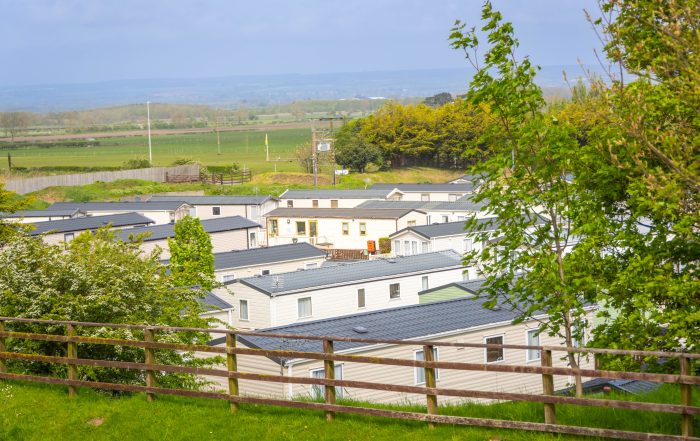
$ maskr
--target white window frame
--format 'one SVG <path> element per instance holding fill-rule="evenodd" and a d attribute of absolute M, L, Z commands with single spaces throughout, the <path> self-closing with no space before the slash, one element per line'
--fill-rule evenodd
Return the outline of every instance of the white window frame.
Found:
<path fill-rule="evenodd" d="M 253 248 L 257 248 L 258 246 L 258 244 L 256 232 L 249 232 L 249 242 L 251 247 Z"/>
<path fill-rule="evenodd" d="M 473 248 L 473 240 L 470 238 L 464 238 L 463 241 L 463 242 L 464 253 L 471 252 Z"/>
<path fill-rule="evenodd" d="M 421 279 L 421 283 L 422 291 L 429 289 L 429 278 L 427 275 L 423 275 Z"/>
<path fill-rule="evenodd" d="M 442 223 L 449 223 L 449 215 L 442 215 Z"/>
<path fill-rule="evenodd" d="M 212 206 L 212 216 L 220 216 L 221 214 L 221 207 L 219 206 Z"/>
<path fill-rule="evenodd" d="M 317 400 L 325 399 L 325 385 L 318 385 L 312 384 L 310 388 L 309 394 L 312 399 Z M 325 378 L 325 369 L 323 366 L 322 368 L 310 369 L 309 374 L 310 378 Z M 334 379 L 339 380 L 343 380 L 343 363 L 338 364 L 334 364 Z M 343 398 L 343 388 L 339 386 L 335 386 L 336 398 Z M 313 374 L 321 372 L 321 376 L 320 377 Z"/>
<path fill-rule="evenodd" d="M 293 208 L 294 204 L 293 200 L 288 200 L 287 203 L 287 208 Z"/>
<path fill-rule="evenodd" d="M 226 274 L 222 275 L 222 280 L 221 278 L 222 283 L 224 283 L 232 281 L 236 279 L 235 274 L 235 273 L 233 274 Z"/>
<path fill-rule="evenodd" d="M 389 286 L 389 299 L 392 300 L 396 300 L 401 298 L 400 285 L 400 283 L 391 283 Z M 398 294 L 395 298 L 392 294 L 392 288 L 393 286 L 397 286 L 398 288 L 397 290 Z"/>
<path fill-rule="evenodd" d="M 239 302 L 239 320 L 247 322 L 250 321 L 250 312 L 249 303 L 247 299 L 240 299 Z M 243 305 L 245 302 L 245 307 L 246 317 L 244 318 L 242 314 L 243 312 Z"/>
<path fill-rule="evenodd" d="M 64 233 L 64 237 L 63 241 L 66 243 L 67 243 L 75 239 L 75 233 L 71 233 L 73 232 L 69 233 Z"/>
<path fill-rule="evenodd" d="M 415 385 L 425 385 L 425 368 L 421 367 L 414 367 L 414 381 Z M 434 361 L 439 361 L 439 347 L 433 347 L 433 353 Z M 417 355 L 419 353 L 423 353 L 423 349 L 414 350 L 414 360 L 419 361 Z M 434 369 L 435 373 L 435 377 L 436 383 L 439 379 L 439 373 L 440 369 Z M 423 375 L 423 381 L 419 383 L 419 375 Z M 420 361 L 424 361 L 424 355 L 421 356 L 423 357 Z"/>
<path fill-rule="evenodd" d="M 525 344 L 528 346 L 540 346 L 540 334 L 536 333 L 539 331 L 536 327 L 535 329 L 527 329 L 525 335 L 526 340 Z M 526 352 L 526 362 L 541 361 L 541 351 L 528 349 L 524 352 Z M 531 334 L 536 334 L 537 343 L 535 344 L 531 343 Z M 536 354 L 536 356 L 532 357 L 533 354 Z"/>
<path fill-rule="evenodd" d="M 342 222 L 341 225 L 341 232 L 343 236 L 349 236 L 350 232 L 350 229 L 349 222 Z"/>
<path fill-rule="evenodd" d="M 360 236 L 366 236 L 367 234 L 367 227 L 365 222 L 360 222 L 358 226 Z"/>
<path fill-rule="evenodd" d="M 418 241 L 414 240 L 412 241 L 411 242 L 411 255 L 415 255 L 419 254 L 418 247 Z"/>
<path fill-rule="evenodd" d="M 421 201 L 424 202 L 429 202 L 430 200 L 430 194 L 428 193 L 421 193 Z"/>
<path fill-rule="evenodd" d="M 308 296 L 306 297 L 302 297 L 297 299 L 297 318 L 300 319 L 304 319 L 308 318 L 313 317 L 312 297 Z M 301 316 L 300 306 L 302 301 L 308 299 L 309 303 L 309 315 Z"/>
<path fill-rule="evenodd" d="M 401 255 L 401 240 L 397 239 L 395 239 L 394 242 L 394 253 L 397 255 Z"/>
<path fill-rule="evenodd" d="M 502 359 L 488 362 L 488 348 L 484 348 L 484 363 L 488 364 L 501 363 L 505 362 L 506 357 L 505 356 L 505 349 L 501 347 L 501 358 Z M 483 339 L 484 344 L 494 344 L 492 343 L 488 343 L 488 339 L 501 337 L 501 344 L 505 344 L 505 334 L 496 334 L 494 335 L 485 336 Z"/>
<path fill-rule="evenodd" d="M 421 244 L 421 251 L 422 253 L 426 253 L 430 252 L 430 242 L 428 241 L 422 241 Z"/>

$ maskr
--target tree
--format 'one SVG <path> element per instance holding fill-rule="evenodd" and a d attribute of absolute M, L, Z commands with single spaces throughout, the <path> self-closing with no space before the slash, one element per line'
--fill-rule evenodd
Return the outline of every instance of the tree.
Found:
<path fill-rule="evenodd" d="M 171 254 L 170 267 L 175 284 L 183 287 L 199 286 L 208 290 L 212 289 L 214 278 L 214 259 L 210 235 L 203 228 L 199 219 L 191 216 L 186 216 L 174 224 L 174 237 L 167 240 Z"/>
<path fill-rule="evenodd" d="M 450 37 L 454 48 L 464 50 L 466 57 L 476 70 L 466 99 L 477 109 L 488 109 L 488 116 L 493 119 L 480 141 L 481 147 L 474 145 L 468 153 L 480 155 L 484 159 L 472 169 L 486 177 L 482 189 L 475 197 L 476 202 L 487 202 L 486 209 L 498 218 L 494 231 L 488 232 L 474 218 L 467 222 L 467 229 L 479 231 L 476 239 L 492 244 L 465 256 L 465 263 L 470 266 L 480 263 L 487 278 L 484 291 L 488 297 L 487 307 L 503 301 L 519 313 L 515 323 L 531 319 L 545 311 L 549 318 L 539 324 L 540 332 L 559 337 L 568 348 L 583 341 L 588 324 L 585 307 L 595 300 L 595 288 L 583 250 L 572 245 L 575 236 L 579 244 L 589 241 L 578 214 L 587 207 L 586 195 L 568 180 L 568 174 L 576 169 L 579 146 L 574 128 L 560 122 L 547 112 L 541 89 L 533 82 L 537 69 L 528 59 L 518 60 L 514 52 L 518 44 L 511 24 L 503 21 L 488 1 L 482 9 L 483 31 L 488 33 L 489 47 L 482 62 L 473 55 L 479 45 L 475 29 L 465 31 L 464 25 L 457 21 Z M 570 351 L 566 356 L 572 369 L 579 367 L 579 357 Z M 579 376 L 576 382 L 577 395 L 583 394 Z M 487 146 L 486 156 L 482 150 L 483 144 Z"/>
<path fill-rule="evenodd" d="M 0 114 L 0 126 L 2 126 L 6 134 L 10 134 L 12 142 L 13 141 L 18 132 L 22 130 L 28 126 L 32 119 L 32 114 L 27 112 L 7 112 Z"/>
<path fill-rule="evenodd" d="M 89 322 L 142 324 L 200 327 L 207 326 L 207 321 L 199 317 L 201 292 L 176 286 L 166 267 L 160 263 L 160 252 L 145 254 L 139 249 L 140 241 L 122 242 L 106 227 L 93 233 L 85 232 L 64 246 L 46 244 L 40 236 L 16 235 L 0 249 L 0 315 L 38 319 L 69 320 Z M 98 358 L 124 361 L 143 362 L 144 349 L 104 345 L 81 344 L 78 349 L 80 358 Z M 83 379 L 143 384 L 145 379 L 142 371 L 79 367 L 79 377 Z M 35 342 L 12 338 L 8 343 L 9 350 L 50 355 L 65 356 L 66 344 L 54 342 Z M 191 354 L 166 350 L 157 350 L 156 363 L 197 366 L 204 363 Z M 10 369 L 21 372 L 60 375 L 65 375 L 65 368 L 58 365 L 16 361 L 11 364 Z M 80 335 L 110 338 L 143 338 L 142 333 L 125 329 L 89 328 L 80 328 Z M 200 383 L 196 376 L 158 373 L 160 385 L 195 387 Z M 12 331 L 52 333 L 64 332 L 64 328 L 58 326 L 11 323 Z M 194 333 L 158 334 L 161 341 L 189 343 L 201 342 L 207 336 Z"/>
<path fill-rule="evenodd" d="M 29 202 L 27 199 L 22 199 L 14 192 L 6 190 L 3 183 L 0 183 L 0 213 L 5 214 L 10 214 L 26 208 Z M 9 224 L 0 217 L 0 247 L 17 232 L 18 225 L 7 225 Z"/>
<path fill-rule="evenodd" d="M 453 102 L 453 98 L 451 94 L 447 92 L 442 92 L 430 97 L 428 97 L 424 100 L 424 104 L 425 104 L 431 107 L 440 107 L 446 104 Z"/>
<path fill-rule="evenodd" d="M 361 124 L 357 121 L 351 121 L 343 126 L 336 134 L 333 148 L 336 162 L 343 167 L 362 173 L 366 170 L 367 166 L 371 163 L 377 163 L 380 159 L 380 151 L 376 146 L 366 141 L 360 134 Z"/>
<path fill-rule="evenodd" d="M 306 173 L 313 173 L 313 152 L 310 143 L 304 143 L 297 146 L 294 155 L 297 162 L 302 168 Z"/>
<path fill-rule="evenodd" d="M 590 131 L 591 157 L 595 153 L 601 160 L 582 170 L 580 179 L 596 197 L 598 205 L 596 209 L 605 216 L 597 225 L 601 236 L 610 238 L 593 252 L 601 277 L 601 299 L 615 311 L 597 331 L 597 344 L 633 349 L 678 350 L 698 351 L 700 339 L 700 241 L 700 89 L 700 40 L 696 37 L 700 23 L 700 5 L 695 1 L 680 0 L 663 2 L 605 0 L 600 2 L 601 17 L 594 21 L 605 44 L 606 55 L 616 68 L 608 73 L 607 83 L 595 81 L 605 121 Z M 626 81 L 625 72 L 632 74 L 632 81 Z"/>

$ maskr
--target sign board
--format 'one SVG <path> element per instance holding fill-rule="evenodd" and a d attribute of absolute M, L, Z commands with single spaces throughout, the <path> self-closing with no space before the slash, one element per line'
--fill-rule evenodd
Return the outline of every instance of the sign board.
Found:
<path fill-rule="evenodd" d="M 331 147 L 331 146 L 330 142 L 324 141 L 322 141 L 317 143 L 317 149 L 319 152 L 323 152 L 330 151 Z"/>
<path fill-rule="evenodd" d="M 337 169 L 336 171 L 335 169 L 335 174 L 338 175 L 347 175 L 349 174 L 349 170 L 345 169 Z"/>

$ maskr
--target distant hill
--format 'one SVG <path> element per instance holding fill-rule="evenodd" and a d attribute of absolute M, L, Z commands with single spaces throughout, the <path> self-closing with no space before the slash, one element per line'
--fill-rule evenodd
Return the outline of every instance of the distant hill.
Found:
<path fill-rule="evenodd" d="M 0 86 L 0 111 L 13 111 L 52 112 L 88 109 L 111 106 L 118 106 L 145 102 L 201 104 L 219 107 L 263 107 L 303 100 L 332 100 L 362 98 L 385 98 L 400 99 L 430 96 L 440 92 L 449 92 L 454 95 L 466 92 L 472 70 L 465 69 L 442 69 L 302 75 L 289 74 L 189 79 L 159 79 L 131 80 L 76 84 L 64 84 L 10 87 Z M 571 80 L 582 76 L 582 69 L 578 66 L 544 66 L 538 75 L 538 82 L 549 94 L 563 95 L 568 92 L 561 71 L 566 70 Z M 601 69 L 591 68 L 596 73 Z"/>

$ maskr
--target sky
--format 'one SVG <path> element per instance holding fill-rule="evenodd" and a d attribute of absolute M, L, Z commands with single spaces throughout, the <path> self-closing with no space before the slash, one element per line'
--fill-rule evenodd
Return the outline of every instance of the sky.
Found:
<path fill-rule="evenodd" d="M 223 77 L 241 75 L 280 74 L 307 74 L 451 68 L 467 68 L 461 53 L 450 49 L 447 37 L 455 20 L 459 19 L 471 26 L 479 26 L 481 2 L 476 0 L 290 0 L 0 0 L 2 23 L 0 27 L 0 86 L 97 82 L 126 79 Z M 497 0 L 492 3 L 514 27 L 521 44 L 518 53 L 541 65 L 575 65 L 579 59 L 585 64 L 596 64 L 593 49 L 600 46 L 582 10 L 596 11 L 595 0 Z"/>

